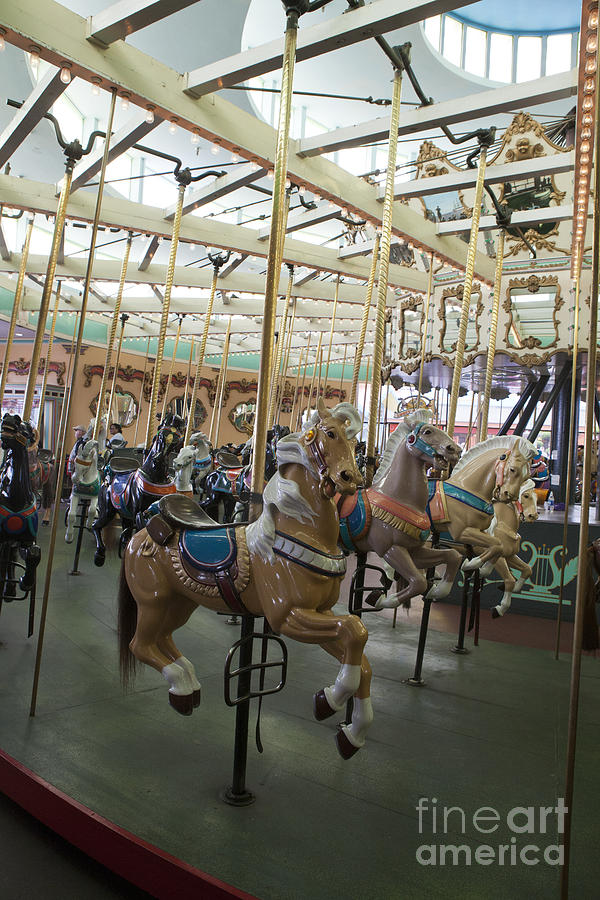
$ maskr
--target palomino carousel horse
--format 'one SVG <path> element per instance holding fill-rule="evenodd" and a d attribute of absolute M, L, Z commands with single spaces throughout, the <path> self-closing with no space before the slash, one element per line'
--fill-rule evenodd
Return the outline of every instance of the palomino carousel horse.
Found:
<path fill-rule="evenodd" d="M 140 468 L 135 468 L 135 461 L 128 458 L 111 458 L 99 495 L 97 517 L 91 526 L 96 540 L 95 565 L 100 566 L 104 565 L 106 548 L 102 537 L 102 529 L 119 513 L 123 526 L 120 542 L 120 550 L 124 547 L 135 527 L 137 515 L 141 514 L 155 501 L 166 494 L 175 493 L 176 489 L 168 474 L 169 459 L 172 454 L 178 452 L 182 444 L 185 421 L 178 416 L 168 415 L 160 427 Z"/>
<path fill-rule="evenodd" d="M 494 517 L 488 531 L 502 544 L 502 554 L 494 563 L 489 561 L 481 567 L 481 574 L 488 576 L 495 567 L 504 582 L 504 593 L 500 604 L 493 608 L 491 617 L 496 618 L 505 614 L 510 607 L 513 592 L 519 592 L 532 573 L 532 568 L 517 556 L 520 546 L 520 538 L 518 528 L 521 521 L 532 523 L 538 519 L 537 496 L 533 479 L 528 479 L 521 487 L 518 501 L 511 503 L 494 502 Z M 521 574 L 518 580 L 514 578 L 511 569 L 517 569 Z"/>
<path fill-rule="evenodd" d="M 126 550 L 122 566 L 119 599 L 119 637 L 121 672 L 125 685 L 134 673 L 136 660 L 152 666 L 169 682 L 169 702 L 179 712 L 188 716 L 200 702 L 200 687 L 191 662 L 184 657 L 173 641 L 172 632 L 186 623 L 199 604 L 215 611 L 245 612 L 255 616 L 265 616 L 274 632 L 305 643 L 318 644 L 342 663 L 335 683 L 315 694 L 315 716 L 319 721 L 343 709 L 348 699 L 354 696 L 351 721 L 343 726 L 336 738 L 341 755 L 347 759 L 362 746 L 373 715 L 370 698 L 371 669 L 364 652 L 368 632 L 357 616 L 333 612 L 347 563 L 337 546 L 339 523 L 334 495 L 354 493 L 361 479 L 353 455 L 353 439 L 362 424 L 353 406 L 345 402 L 328 411 L 320 398 L 317 412 L 302 431 L 279 440 L 278 451 L 279 470 L 265 488 L 262 515 L 249 526 L 221 526 L 211 523 L 198 505 L 178 494 L 159 500 L 161 513 L 133 537 Z"/>
<path fill-rule="evenodd" d="M 433 527 L 442 532 L 447 530 L 454 541 L 473 547 L 478 555 L 463 563 L 463 569 L 468 570 L 479 568 L 489 560 L 495 563 L 502 554 L 502 545 L 498 539 L 487 532 L 494 514 L 492 501 L 513 502 L 518 499 L 521 486 L 529 477 L 530 463 L 536 452 L 535 447 L 526 439 L 516 436 L 496 436 L 476 445 L 461 457 L 448 479 L 444 481 L 430 480 L 429 485 L 429 499 L 428 511 Z"/>
<path fill-rule="evenodd" d="M 28 451 L 31 486 L 38 504 L 44 511 L 42 524 L 48 524 L 50 513 L 50 509 L 55 499 L 56 480 L 55 461 L 52 451 L 38 448 L 39 436 L 37 430 L 34 430 L 35 440 L 34 444 Z"/>
<path fill-rule="evenodd" d="M 32 427 L 17 415 L 4 414 L 0 428 L 0 440 L 5 454 L 0 471 L 0 592 L 5 600 L 13 599 L 17 590 L 13 576 L 17 550 L 25 561 L 24 572 L 19 581 L 20 588 L 26 593 L 35 587 L 35 572 L 40 560 L 40 549 L 36 543 L 38 519 L 34 494 L 30 483 L 28 450 L 35 440 L 35 434 Z"/>
<path fill-rule="evenodd" d="M 74 536 L 74 529 L 77 519 L 80 503 L 89 500 L 89 505 L 86 520 L 86 527 L 90 528 L 97 514 L 100 485 L 100 478 L 98 470 L 98 442 L 94 440 L 87 440 L 84 445 L 80 445 L 73 462 L 74 467 L 71 478 L 72 482 L 72 487 L 66 519 L 66 525 L 65 542 L 72 543 Z"/>
<path fill-rule="evenodd" d="M 358 491 L 354 496 L 342 498 L 339 504 L 341 540 L 346 549 L 367 553 L 373 551 L 408 582 L 397 594 L 379 598 L 374 608 L 397 606 L 426 591 L 427 581 L 423 570 L 440 565 L 445 565 L 444 578 L 431 588 L 427 596 L 433 599 L 445 597 L 450 591 L 462 559 L 457 551 L 449 549 L 434 549 L 424 545 L 430 535 L 430 525 L 427 517 L 428 487 L 425 471 L 434 461 L 437 467 L 457 463 L 461 450 L 445 432 L 429 424 L 430 410 L 420 410 L 406 416 L 389 438 L 372 487 Z"/>

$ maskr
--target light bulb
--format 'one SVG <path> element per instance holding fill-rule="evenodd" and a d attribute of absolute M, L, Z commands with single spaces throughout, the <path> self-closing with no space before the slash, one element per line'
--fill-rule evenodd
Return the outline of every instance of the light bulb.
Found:
<path fill-rule="evenodd" d="M 589 163 L 590 159 L 588 154 L 582 154 L 580 157 L 580 163 L 585 164 Z"/>
<path fill-rule="evenodd" d="M 596 35 L 591 35 L 588 39 L 586 46 L 586 51 L 591 54 L 595 53 L 597 49 L 597 39 Z"/>
<path fill-rule="evenodd" d="M 121 108 L 124 110 L 128 110 L 130 105 L 129 100 L 129 95 L 125 94 L 121 94 Z"/>
<path fill-rule="evenodd" d="M 595 73 L 597 65 L 595 57 L 590 57 L 586 60 L 585 67 L 585 73 L 588 75 L 592 75 Z"/>
<path fill-rule="evenodd" d="M 581 142 L 580 148 L 581 152 L 586 154 L 589 153 L 590 147 L 590 142 L 585 140 Z"/>
<path fill-rule="evenodd" d="M 347 217 L 349 216 L 349 212 L 347 207 L 343 207 L 341 211 L 342 212 L 342 216 Z"/>
<path fill-rule="evenodd" d="M 584 139 L 590 139 L 592 135 L 591 130 L 592 129 L 587 128 L 583 128 L 581 132 L 581 138 Z"/>
<path fill-rule="evenodd" d="M 38 49 L 32 48 L 29 53 L 30 62 L 32 66 L 38 66 L 40 58 Z"/>
<path fill-rule="evenodd" d="M 273 169 L 269 169 L 267 175 L 269 179 L 273 179 L 274 177 L 274 171 Z"/>
<path fill-rule="evenodd" d="M 100 87 L 101 81 L 99 78 L 95 77 L 96 78 L 92 78 L 92 94 L 97 96 L 100 92 Z"/>
<path fill-rule="evenodd" d="M 591 12 L 588 19 L 588 28 L 591 30 L 596 30 L 598 25 L 598 10 L 596 9 Z"/>
<path fill-rule="evenodd" d="M 233 163 L 235 163 L 239 162 L 239 155 L 236 153 L 238 152 L 233 151 L 231 154 L 231 162 Z"/>
<path fill-rule="evenodd" d="M 257 161 L 253 159 L 252 161 L 251 159 L 251 171 L 256 172 L 260 168 L 259 165 Z"/>
<path fill-rule="evenodd" d="M 582 125 L 585 126 L 591 126 L 593 123 L 593 116 L 589 113 L 585 113 L 582 117 Z"/>
<path fill-rule="evenodd" d="M 584 80 L 584 92 L 588 93 L 592 93 L 594 91 L 595 83 L 593 78 L 589 77 Z"/>
<path fill-rule="evenodd" d="M 174 135 L 175 134 L 177 129 L 176 124 L 177 120 L 173 119 L 170 122 L 169 127 L 168 129 L 170 134 Z"/>
<path fill-rule="evenodd" d="M 211 154 L 216 156 L 219 152 L 220 148 L 218 144 L 214 143 L 212 143 L 210 150 Z"/>
<path fill-rule="evenodd" d="M 191 143 L 194 144 L 199 144 L 200 139 L 200 135 L 198 131 L 193 131 L 191 137 Z"/>
<path fill-rule="evenodd" d="M 318 192 L 313 194 L 313 198 L 315 203 L 319 203 L 321 201 L 322 197 L 322 195 Z"/>
<path fill-rule="evenodd" d="M 5 48 L 5 46 L 4 31 L 0 31 L 0 51 L 3 51 Z"/>
<path fill-rule="evenodd" d="M 288 191 L 291 187 L 291 180 L 288 178 L 286 178 L 285 185 L 285 186 Z"/>
<path fill-rule="evenodd" d="M 306 192 L 306 186 L 303 184 L 302 183 L 299 187 L 298 191 L 301 196 L 305 196 L 304 195 Z"/>
<path fill-rule="evenodd" d="M 153 124 L 155 119 L 154 111 L 154 107 L 148 106 L 146 112 L 145 121 L 149 124 Z"/>
<path fill-rule="evenodd" d="M 60 71 L 60 78 L 61 82 L 67 85 L 71 82 L 71 72 L 69 66 L 63 66 Z"/>

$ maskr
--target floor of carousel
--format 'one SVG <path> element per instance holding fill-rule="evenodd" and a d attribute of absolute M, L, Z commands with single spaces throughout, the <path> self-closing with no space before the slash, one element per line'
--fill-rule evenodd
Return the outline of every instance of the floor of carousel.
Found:
<path fill-rule="evenodd" d="M 179 717 L 169 706 L 163 680 L 152 670 L 140 672 L 134 692 L 123 696 L 118 679 L 115 624 L 115 589 L 119 563 L 113 549 L 103 570 L 93 567 L 90 536 L 86 534 L 78 578 L 67 575 L 74 549 L 59 543 L 54 567 L 36 717 L 28 716 L 36 637 L 27 640 L 25 604 L 4 605 L 0 622 L 0 744 L 4 751 L 72 798 L 166 852 L 262 900 L 340 898 L 503 898 L 509 894 L 544 899 L 557 893 L 558 867 L 544 861 L 544 848 L 562 842 L 553 813 L 543 834 L 536 820 L 533 833 L 516 834 L 507 827 L 507 815 L 516 807 L 554 807 L 562 792 L 571 660 L 542 650 L 485 640 L 467 656 L 452 655 L 448 633 L 430 629 L 424 667 L 427 686 L 413 689 L 402 683 L 413 668 L 420 616 L 400 616 L 394 630 L 388 613 L 370 615 L 368 653 L 374 672 L 372 691 L 375 719 L 364 748 L 347 763 L 338 756 L 334 742 L 336 718 L 317 724 L 312 717 L 312 693 L 335 678 L 335 665 L 320 649 L 289 641 L 288 681 L 284 691 L 265 700 L 262 719 L 263 755 L 250 742 L 247 781 L 258 797 L 250 808 L 234 808 L 223 803 L 218 794 L 231 780 L 235 713 L 223 703 L 223 664 L 225 653 L 238 633 L 221 618 L 200 608 L 179 635 L 182 651 L 194 661 L 203 687 L 202 705 L 191 718 Z M 144 896 L 66 846 L 4 799 L 0 806 L 3 840 L 0 892 L 2 898 Z M 596 845 L 598 794 L 597 749 L 600 736 L 599 669 L 595 659 L 583 658 L 571 870 L 571 897 L 595 896 L 600 870 Z M 492 834 L 474 827 L 473 815 L 482 806 L 496 810 L 501 820 Z M 518 854 L 527 843 L 539 847 L 538 864 L 525 863 Z M 435 834 L 431 811 L 424 812 L 419 833 L 418 798 L 439 810 Z M 439 845 L 466 846 L 455 860 L 450 850 L 441 866 Z M 474 854 L 481 845 L 491 846 L 494 856 L 479 863 Z M 443 829 L 441 807 L 458 807 Z M 501 864 L 499 846 L 508 845 Z"/>

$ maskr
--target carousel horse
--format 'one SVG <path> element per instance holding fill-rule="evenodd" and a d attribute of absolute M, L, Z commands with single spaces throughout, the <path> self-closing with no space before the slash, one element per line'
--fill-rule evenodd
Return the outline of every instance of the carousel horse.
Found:
<path fill-rule="evenodd" d="M 425 471 L 435 461 L 436 466 L 445 466 L 457 463 L 461 450 L 445 432 L 429 424 L 430 410 L 420 410 L 406 416 L 389 438 L 372 487 L 359 490 L 354 496 L 342 498 L 338 504 L 341 542 L 345 548 L 363 553 L 374 552 L 408 582 L 397 594 L 379 597 L 373 608 L 395 607 L 426 591 L 427 581 L 423 570 L 440 565 L 445 566 L 443 579 L 430 588 L 427 597 L 433 599 L 443 598 L 449 594 L 463 557 L 456 550 L 432 548 L 425 545 L 430 535 L 430 524 L 427 516 L 428 486 Z"/>
<path fill-rule="evenodd" d="M 494 515 L 492 500 L 511 502 L 518 500 L 521 485 L 529 478 L 531 461 L 536 453 L 535 447 L 527 440 L 518 436 L 496 436 L 476 445 L 462 456 L 447 481 L 430 480 L 428 512 L 432 527 L 439 532 L 448 532 L 453 540 L 474 548 L 477 555 L 463 563 L 463 570 L 479 569 L 488 561 L 496 562 L 502 554 L 502 543 L 487 531 Z"/>
<path fill-rule="evenodd" d="M 196 457 L 196 451 L 193 446 L 187 445 L 180 450 L 177 456 L 173 459 L 174 479 L 175 488 L 178 493 L 183 493 L 191 497 L 193 496 L 193 490 L 191 477 Z"/>
<path fill-rule="evenodd" d="M 531 523 L 538 519 L 537 498 L 534 479 L 528 479 L 521 487 L 518 501 L 511 503 L 493 502 L 494 516 L 488 532 L 502 543 L 502 554 L 494 563 L 489 561 L 481 567 L 481 574 L 487 576 L 495 568 L 504 583 L 504 593 L 500 604 L 493 608 L 491 617 L 496 618 L 505 614 L 510 607 L 513 592 L 519 592 L 532 573 L 532 568 L 517 556 L 520 548 L 519 523 L 522 521 Z M 518 580 L 514 578 L 511 569 L 516 569 L 521 573 Z"/>
<path fill-rule="evenodd" d="M 72 487 L 66 518 L 65 542 L 72 543 L 74 536 L 74 528 L 76 524 L 80 501 L 90 500 L 86 520 L 86 527 L 90 528 L 97 514 L 100 485 L 100 478 L 98 468 L 98 441 L 88 439 L 78 450 L 73 463 L 74 469 L 71 477 Z"/>
<path fill-rule="evenodd" d="M 28 451 L 35 441 L 35 433 L 32 427 L 17 415 L 7 413 L 3 416 L 0 428 L 0 438 L 4 455 L 0 472 L 0 581 L 3 599 L 9 601 L 15 597 L 16 585 L 13 577 L 17 551 L 25 561 L 24 572 L 19 581 L 20 588 L 26 593 L 34 589 L 36 569 L 40 559 L 40 549 L 36 544 L 38 520 L 35 498 L 30 481 Z"/>
<path fill-rule="evenodd" d="M 192 663 L 181 654 L 171 634 L 186 623 L 197 606 L 265 617 L 274 632 L 305 643 L 317 644 L 342 663 L 335 682 L 315 694 L 314 716 L 320 721 L 344 709 L 347 699 L 354 697 L 351 720 L 343 725 L 336 738 L 340 754 L 347 759 L 364 744 L 366 732 L 371 723 L 370 666 L 363 652 L 368 634 L 357 616 L 334 612 L 347 560 L 337 547 L 339 524 L 334 496 L 353 493 L 361 480 L 353 455 L 353 439 L 361 426 L 360 417 L 348 402 L 327 410 L 319 398 L 318 410 L 301 431 L 281 439 L 278 446 L 278 470 L 265 489 L 262 515 L 249 526 L 220 526 L 210 521 L 198 504 L 177 494 L 159 500 L 160 514 L 132 538 L 124 554 L 119 591 L 119 639 L 121 674 L 126 687 L 138 661 L 154 667 L 169 684 L 169 703 L 180 713 L 189 716 L 200 701 L 200 687 Z"/>
<path fill-rule="evenodd" d="M 204 478 L 211 472 L 213 468 L 212 445 L 205 434 L 201 432 L 195 432 L 190 436 L 189 445 L 194 448 L 195 454 L 192 476 L 192 481 L 194 493 L 198 494 L 202 494 L 204 490 Z"/>
<path fill-rule="evenodd" d="M 54 454 L 49 450 L 39 448 L 39 433 L 34 429 L 35 440 L 34 445 L 28 449 L 28 456 L 31 486 L 35 496 L 38 506 L 44 510 L 43 524 L 48 524 L 50 509 L 55 499 L 56 475 Z"/>
<path fill-rule="evenodd" d="M 236 517 L 239 522 L 247 508 L 250 492 L 251 464 L 251 454 L 252 448 L 250 444 L 249 450 L 244 449 L 241 460 L 229 451 L 221 449 L 215 455 L 215 469 L 207 477 L 205 483 L 205 497 L 201 504 L 209 514 L 223 522 L 232 522 Z M 274 475 L 277 468 L 277 460 L 272 439 L 268 439 L 266 447 L 265 468 L 265 483 Z"/>
<path fill-rule="evenodd" d="M 176 492 L 175 484 L 170 480 L 168 473 L 169 460 L 172 454 L 178 452 L 182 444 L 185 421 L 178 416 L 168 415 L 161 425 L 141 466 L 137 469 L 134 459 L 113 457 L 107 465 L 105 479 L 99 493 L 97 518 L 91 526 L 96 540 L 95 564 L 100 567 L 104 564 L 106 550 L 101 531 L 119 513 L 122 521 L 123 529 L 120 540 L 121 551 L 136 527 L 136 518 L 161 496 Z"/>

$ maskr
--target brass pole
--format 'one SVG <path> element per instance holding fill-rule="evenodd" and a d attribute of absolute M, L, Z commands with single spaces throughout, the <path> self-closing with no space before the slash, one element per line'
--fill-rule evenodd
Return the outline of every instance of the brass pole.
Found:
<path fill-rule="evenodd" d="M 344 351 L 340 381 L 340 400 L 342 399 L 343 385 L 344 378 L 347 353 L 348 344 L 344 344 Z"/>
<path fill-rule="evenodd" d="M 195 419 L 195 411 L 199 387 L 201 367 L 204 361 L 204 357 L 213 305 L 218 275 L 218 267 L 213 265 L 213 275 L 210 293 L 206 311 L 204 327 L 199 346 L 196 364 L 196 369 L 190 402 L 190 412 L 186 429 L 184 441 L 184 445 L 189 444 L 190 436 L 193 430 L 193 423 Z"/>
<path fill-rule="evenodd" d="M 448 419 L 446 430 L 449 436 L 453 438 L 460 382 L 464 358 L 464 354 L 471 299 L 473 278 L 479 226 L 486 163 L 487 147 L 482 145 L 479 161 L 470 237 L 467 259 L 462 301 L 460 321 L 454 365 Z"/>
<path fill-rule="evenodd" d="M 118 375 L 118 370 L 124 335 L 125 324 L 129 317 L 126 313 L 121 315 L 121 329 L 117 349 L 112 379 L 111 387 L 108 404 L 107 417 L 107 437 L 108 434 L 116 390 L 116 386 Z"/>
<path fill-rule="evenodd" d="M 593 204 L 592 270 L 589 316 L 589 342 L 587 356 L 585 433 L 582 480 L 581 515 L 579 534 L 577 583 L 572 645 L 570 697 L 567 746 L 564 802 L 567 809 L 564 821 L 564 860 L 561 870 L 561 900 L 569 900 L 569 873 L 571 842 L 571 832 L 579 701 L 582 643 L 585 605 L 587 601 L 588 580 L 586 576 L 588 561 L 590 495 L 592 459 L 592 438 L 596 392 L 599 270 L 600 238 L 600 81 L 597 71 L 595 82 L 594 184 L 592 194 Z M 600 31 L 600 22 L 597 29 L 597 41 Z M 576 262 L 581 266 L 581 254 Z"/>
<path fill-rule="evenodd" d="M 312 405 L 313 391 L 315 387 L 317 368 L 321 354 L 322 332 L 320 332 L 319 335 L 312 376 L 310 386 L 307 409 L 307 416 L 309 416 Z M 318 385 L 317 387 L 317 398 L 318 396 Z M 315 409 L 316 407 L 316 400 L 315 402 Z"/>
<path fill-rule="evenodd" d="M 268 412 L 278 284 L 280 276 L 280 267 L 277 257 L 278 244 L 286 227 L 285 183 L 287 174 L 292 91 L 298 23 L 298 12 L 289 12 L 287 16 L 283 61 L 279 119 L 274 171 L 274 184 L 265 294 L 265 302 L 262 327 L 261 356 L 258 379 L 257 400 L 253 441 L 253 457 L 252 462 L 250 520 L 256 519 L 262 510 L 259 498 L 263 492 L 268 419 Z"/>
<path fill-rule="evenodd" d="M 302 366 L 302 361 L 304 352 L 304 348 L 301 348 L 300 351 L 295 383 L 292 402 L 292 406 L 290 414 L 290 431 L 294 432 L 294 417 L 299 394 L 300 370 Z"/>
<path fill-rule="evenodd" d="M 366 376 L 365 374 L 364 392 L 362 410 L 362 422 L 364 427 L 365 420 L 366 404 L 367 390 L 369 375 L 370 361 L 370 357 L 367 357 Z"/>
<path fill-rule="evenodd" d="M 111 405 L 106 411 L 106 392 L 113 349 L 115 340 L 126 276 L 133 235 L 131 230 L 128 235 L 122 263 L 118 291 L 115 303 L 107 344 L 104 367 L 98 398 L 97 409 L 92 438 L 97 441 L 103 414 L 107 411 L 109 420 L 111 416 Z"/>
<path fill-rule="evenodd" d="M 561 571 L 556 625 L 555 646 L 555 659 L 559 660 L 564 586 L 564 577 L 567 555 L 568 518 L 571 492 L 575 438 L 576 404 L 580 403 L 577 394 L 577 370 L 579 315 L 580 281 L 580 266 L 576 264 L 575 273 L 575 299 L 573 348 L 571 382 L 571 397 L 567 473 L 564 517 L 563 524 Z"/>
<path fill-rule="evenodd" d="M 299 412 L 296 416 L 296 419 L 292 419 L 290 427 L 293 431 L 297 431 L 300 427 L 302 411 L 302 406 L 305 394 L 305 386 L 307 374 L 309 353 L 312 334 L 309 331 L 308 336 L 302 381 L 300 391 L 295 402 L 298 402 Z"/>
<path fill-rule="evenodd" d="M 60 246 L 63 231 L 75 160 L 69 155 L 66 163 L 65 176 L 59 199 L 55 221 L 52 244 L 41 298 L 35 337 L 31 353 L 30 366 L 25 392 L 22 419 L 28 421 L 31 416 L 43 341 Z"/>
<path fill-rule="evenodd" d="M 297 299 L 294 298 L 293 303 L 292 316 L 288 332 L 288 336 L 284 359 L 279 378 L 280 388 L 277 408 L 276 420 L 279 424 L 284 396 L 286 376 L 288 371 L 292 339 L 295 325 Z M 290 277 L 290 292 L 292 282 Z"/>
<path fill-rule="evenodd" d="M 40 406 L 39 406 L 37 427 L 39 439 L 42 437 L 41 430 L 43 426 L 44 410 L 44 401 L 46 390 L 53 345 L 61 291 L 61 281 L 58 280 L 55 295 L 55 305 L 54 305 L 50 332 L 46 357 L 44 367 L 42 385 L 40 393 Z"/>
<path fill-rule="evenodd" d="M 188 368 L 186 380 L 186 386 L 184 398 L 183 413 L 184 417 L 186 420 L 186 427 L 187 429 L 188 407 L 188 399 L 190 391 L 191 379 L 191 372 L 195 339 L 195 335 L 192 335 L 190 346 L 188 362 Z"/>
<path fill-rule="evenodd" d="M 149 335 L 147 339 L 147 347 L 142 380 L 138 403 L 138 410 L 134 435 L 134 446 L 137 446 L 137 439 L 139 424 L 141 416 L 141 411 L 145 381 L 147 369 L 151 336 Z"/>
<path fill-rule="evenodd" d="M 16 325 L 19 313 L 28 258 L 31 238 L 34 222 L 33 216 L 28 222 L 21 257 L 19 272 L 16 285 L 12 311 L 7 335 L 4 359 L 0 381 L 0 405 L 2 404 L 7 381 L 10 358 Z"/>
<path fill-rule="evenodd" d="M 423 374 L 426 354 L 426 349 L 428 337 L 429 315 L 429 311 L 433 288 L 433 268 L 434 254 L 431 252 L 429 269 L 428 284 L 424 311 L 423 328 L 423 332 L 421 348 L 421 356 L 418 387 L 418 398 L 417 405 L 420 406 L 422 391 Z"/>
<path fill-rule="evenodd" d="M 231 324 L 231 317 L 230 317 L 224 343 L 223 352 L 223 359 L 222 376 L 218 401 L 215 405 L 215 433 L 213 445 L 217 447 L 218 443 L 222 415 L 222 407 L 226 381 L 228 366 L 228 360 L 230 340 Z"/>
<path fill-rule="evenodd" d="M 161 419 L 164 419 L 168 400 L 169 389 L 171 385 L 172 381 L 174 365 L 178 348 L 184 315 L 180 315 L 175 339 L 173 352 L 170 363 L 169 374 L 165 388 L 165 393 L 163 402 Z"/>
<path fill-rule="evenodd" d="M 270 400 L 268 422 L 269 429 L 273 425 L 278 394 L 280 369 L 283 355 L 283 348 L 286 336 L 286 329 L 289 305 L 289 297 L 286 295 L 284 303 L 284 310 L 282 314 L 280 328 L 276 346 L 275 361 L 272 372 L 272 378 Z M 288 285 L 291 289 L 291 277 Z"/>
<path fill-rule="evenodd" d="M 378 259 L 380 239 L 379 231 L 376 234 L 372 255 L 371 266 L 365 299 L 363 307 L 363 313 L 359 337 L 354 364 L 351 392 L 350 395 L 350 403 L 355 404 L 359 375 L 362 359 L 370 309 Z"/>
<path fill-rule="evenodd" d="M 496 344 L 500 299 L 505 237 L 504 229 L 499 229 L 496 253 L 496 266 L 490 330 L 487 356 L 486 375 L 478 438 L 480 442 L 486 440 L 488 435 L 488 422 Z"/>
<path fill-rule="evenodd" d="M 213 432 L 217 431 L 216 424 L 219 417 L 220 404 L 223 391 L 224 391 L 225 375 L 227 368 L 227 355 L 225 352 L 225 347 L 229 348 L 229 343 L 231 324 L 231 318 L 230 316 L 226 332 L 222 352 L 222 356 L 216 383 L 215 388 L 215 400 L 211 417 L 209 432 L 209 441 L 215 446 L 213 439 Z"/>
<path fill-rule="evenodd" d="M 176 257 L 181 223 L 183 202 L 185 191 L 188 181 L 179 180 L 178 199 L 173 224 L 169 259 L 168 263 L 160 326 L 159 331 L 152 389 L 149 405 L 145 444 L 149 449 L 157 429 L 157 424 L 155 420 L 159 392 L 165 341 L 167 328 Z"/>
<path fill-rule="evenodd" d="M 397 68 L 394 73 L 394 80 L 390 120 L 388 156 L 382 223 L 381 247 L 378 279 L 377 304 L 372 373 L 372 387 L 367 438 L 365 482 L 367 487 L 371 485 L 375 469 L 375 447 L 378 418 L 378 405 L 384 347 L 385 327 L 385 313 L 387 296 L 394 192 L 402 79 L 402 72 Z"/>
<path fill-rule="evenodd" d="M 70 413 L 73 387 L 77 380 L 78 365 L 81 355 L 85 320 L 91 280 L 106 171 L 108 161 L 117 92 L 112 88 L 102 163 L 100 173 L 90 244 L 90 250 L 87 261 L 82 300 L 79 314 L 76 346 L 74 351 L 70 382 L 62 408 L 58 442 L 60 449 L 57 472 L 56 497 L 61 498 L 65 472 L 66 450 L 66 431 Z M 52 565 L 55 549 L 58 522 L 61 512 L 61 506 L 58 501 L 53 508 L 52 515 L 42 605 L 39 628 L 34 675 L 30 708 L 30 717 L 35 715 L 43 645 L 52 572 Z M 67 174 L 67 180 L 70 186 L 71 177 Z"/>
<path fill-rule="evenodd" d="M 327 359 L 324 382 L 324 394 L 326 397 L 328 376 L 330 363 L 336 317 L 340 282 L 340 275 L 338 272 L 335 291 L 333 311 L 331 323 Z"/>

